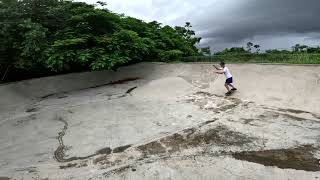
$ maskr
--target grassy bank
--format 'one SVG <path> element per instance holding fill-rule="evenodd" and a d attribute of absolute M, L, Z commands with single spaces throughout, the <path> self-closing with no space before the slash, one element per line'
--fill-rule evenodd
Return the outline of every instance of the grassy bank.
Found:
<path fill-rule="evenodd" d="M 287 54 L 270 54 L 264 53 L 266 54 L 233 54 L 223 55 L 201 56 L 197 56 L 187 57 L 181 58 L 182 62 L 217 62 L 224 61 L 230 63 L 276 63 L 297 64 L 320 64 L 320 54 L 309 54 L 305 53 Z"/>

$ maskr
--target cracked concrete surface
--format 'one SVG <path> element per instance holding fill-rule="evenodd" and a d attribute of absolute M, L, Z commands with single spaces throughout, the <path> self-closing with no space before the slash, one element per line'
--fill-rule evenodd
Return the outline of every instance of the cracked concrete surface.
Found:
<path fill-rule="evenodd" d="M 231 97 L 224 97 L 223 81 L 224 77 L 215 75 L 211 70 L 211 64 L 174 64 L 143 63 L 119 69 L 119 72 L 99 72 L 75 74 L 24 81 L 0 86 L 0 92 L 3 96 L 0 103 L 0 179 L 155 179 L 298 179 L 320 179 L 320 87 L 317 81 L 320 74 L 320 66 L 248 65 L 228 65 L 240 90 Z"/>

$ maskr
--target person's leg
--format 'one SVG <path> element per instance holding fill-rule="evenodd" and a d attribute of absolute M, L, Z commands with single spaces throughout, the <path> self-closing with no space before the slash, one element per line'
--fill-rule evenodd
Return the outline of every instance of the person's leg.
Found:
<path fill-rule="evenodd" d="M 230 89 L 227 83 L 225 83 L 225 86 L 228 92 L 230 91 Z"/>
<path fill-rule="evenodd" d="M 232 89 L 231 90 L 233 91 L 238 90 L 232 85 L 233 81 L 233 77 L 232 77 L 227 80 L 228 87 L 229 85 Z"/>
<path fill-rule="evenodd" d="M 228 84 L 232 89 L 230 90 L 238 90 L 233 86 L 235 85 L 229 84 Z"/>

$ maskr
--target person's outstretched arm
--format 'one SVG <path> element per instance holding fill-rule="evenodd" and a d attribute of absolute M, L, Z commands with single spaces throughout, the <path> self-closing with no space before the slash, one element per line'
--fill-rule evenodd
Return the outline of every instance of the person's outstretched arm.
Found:
<path fill-rule="evenodd" d="M 217 66 L 213 65 L 213 68 L 214 66 L 216 70 L 219 70 L 214 72 L 218 74 L 223 74 L 224 72 L 223 73 L 223 68 L 218 68 Z"/>
<path fill-rule="evenodd" d="M 224 70 L 221 68 L 219 68 L 215 65 L 212 66 L 215 67 L 216 70 Z"/>

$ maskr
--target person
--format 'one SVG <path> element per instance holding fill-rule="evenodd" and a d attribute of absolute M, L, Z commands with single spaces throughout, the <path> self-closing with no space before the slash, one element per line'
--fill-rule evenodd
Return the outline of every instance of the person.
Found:
<path fill-rule="evenodd" d="M 218 67 L 215 65 L 213 65 L 217 71 L 215 72 L 218 74 L 224 74 L 226 77 L 225 86 L 227 90 L 227 91 L 226 95 L 228 96 L 232 94 L 232 92 L 237 90 L 232 83 L 233 83 L 233 77 L 228 68 L 229 67 L 226 67 L 224 62 L 222 62 L 224 61 L 220 62 L 220 66 L 222 67 Z M 232 88 L 230 91 L 230 87 Z"/>

